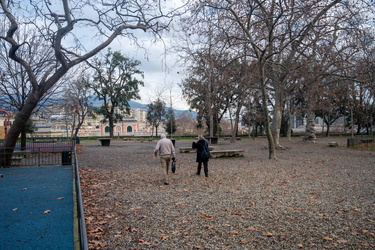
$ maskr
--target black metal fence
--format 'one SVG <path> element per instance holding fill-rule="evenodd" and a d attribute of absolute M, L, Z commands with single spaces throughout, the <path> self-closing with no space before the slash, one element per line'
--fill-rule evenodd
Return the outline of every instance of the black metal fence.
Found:
<path fill-rule="evenodd" d="M 75 239 L 77 239 L 75 246 L 75 249 L 88 250 L 88 241 L 87 237 L 86 224 L 84 214 L 82 195 L 80 180 L 79 168 L 76 150 L 76 147 L 74 150 L 74 181 L 75 197 L 77 206 L 76 207 L 76 211 L 77 217 L 76 215 L 77 221 L 79 223 L 75 223 L 75 235 L 76 235 Z"/>
<path fill-rule="evenodd" d="M 26 143 L 23 147 L 20 142 L 17 142 L 11 157 L 10 161 L 0 161 L 0 167 L 12 167 L 43 166 L 69 165 L 73 165 L 75 159 L 73 156 L 75 145 L 75 140 L 70 138 L 28 138 Z M 3 142 L 0 142 L 1 151 L 0 152 L 0 158 L 6 157 L 10 153 L 6 149 L 1 147 Z"/>
<path fill-rule="evenodd" d="M 78 163 L 75 144 L 76 140 L 65 138 L 29 138 L 26 143 L 26 147 L 21 148 L 21 143 L 18 143 L 14 149 L 11 159 L 11 164 L 6 166 L 0 166 L 1 167 L 21 167 L 56 166 L 69 165 L 73 166 L 74 175 L 73 176 L 73 194 L 75 206 L 74 207 L 74 216 L 75 220 L 74 227 L 74 249 L 79 249 L 88 250 L 88 245 L 86 228 L 83 205 L 79 171 Z M 8 154 L 6 150 L 2 148 L 0 152 L 0 158 Z M 0 142 L 0 149 L 2 145 L 2 142 Z"/>

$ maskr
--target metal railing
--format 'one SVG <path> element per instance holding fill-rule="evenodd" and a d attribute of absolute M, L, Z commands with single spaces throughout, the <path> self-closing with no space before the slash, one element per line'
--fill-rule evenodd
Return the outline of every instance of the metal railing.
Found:
<path fill-rule="evenodd" d="M 11 155 L 10 160 L 6 161 L 0 161 L 0 167 L 16 167 L 39 166 L 48 166 L 69 165 L 73 165 L 75 160 L 73 156 L 75 145 L 75 140 L 67 138 L 29 138 L 26 143 L 24 147 L 22 147 L 20 142 L 17 142 Z M 10 152 L 5 148 L 1 148 L 2 144 L 0 141 L 0 159 L 9 156 Z"/>
<path fill-rule="evenodd" d="M 26 146 L 23 151 L 19 142 L 17 144 L 13 152 L 10 166 L 0 166 L 1 167 L 25 167 L 30 166 L 34 167 L 45 166 L 59 166 L 66 165 L 73 166 L 73 184 L 74 214 L 74 249 L 88 250 L 88 246 L 87 235 L 81 189 L 78 162 L 75 144 L 75 140 L 55 138 L 37 138 L 33 139 L 28 139 Z M 0 152 L 0 157 L 10 154 L 3 148 Z"/>
<path fill-rule="evenodd" d="M 75 245 L 75 249 L 88 250 L 88 243 L 87 236 L 86 225 L 83 206 L 82 194 L 80 182 L 79 168 L 76 150 L 76 147 L 74 150 L 74 160 L 75 164 L 73 165 L 74 167 L 74 183 L 76 203 L 77 204 L 76 217 L 78 221 L 77 226 L 78 224 L 78 228 L 76 234 L 78 237 L 77 241 L 79 246 Z"/>

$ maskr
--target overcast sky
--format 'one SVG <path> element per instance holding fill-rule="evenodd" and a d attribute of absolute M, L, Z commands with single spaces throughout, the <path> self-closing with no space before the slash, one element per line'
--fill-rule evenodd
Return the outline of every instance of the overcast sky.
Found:
<path fill-rule="evenodd" d="M 120 51 L 126 57 L 138 60 L 142 63 L 139 67 L 144 73 L 144 79 L 143 79 L 145 86 L 140 88 L 141 100 L 135 100 L 138 102 L 145 104 L 155 101 L 159 93 L 163 91 L 162 97 L 169 107 L 170 99 L 170 91 L 165 87 L 172 86 L 172 100 L 174 109 L 186 110 L 190 109 L 183 97 L 181 88 L 179 86 L 183 77 L 184 76 L 180 73 L 184 71 L 176 65 L 177 58 L 176 54 L 166 53 L 166 49 L 170 49 L 171 45 L 169 41 L 173 38 L 171 34 L 163 34 L 163 41 L 155 41 L 155 38 L 148 34 L 141 31 L 136 31 L 137 35 L 140 39 L 137 41 L 146 49 L 140 48 L 136 45 L 131 43 L 126 39 L 122 37 L 119 38 L 110 45 L 113 51 Z"/>
<path fill-rule="evenodd" d="M 144 87 L 140 87 L 140 92 L 141 100 L 134 100 L 143 104 L 147 104 L 156 100 L 159 94 L 164 90 L 162 97 L 169 107 L 170 101 L 170 91 L 165 86 L 172 86 L 173 108 L 184 110 L 189 108 L 186 102 L 182 96 L 182 92 L 179 85 L 183 76 L 179 74 L 182 70 L 174 66 L 176 62 L 176 54 L 166 54 L 166 50 L 170 47 L 171 42 L 173 38 L 172 34 L 168 33 L 161 34 L 163 41 L 157 39 L 149 32 L 144 32 L 140 30 L 131 30 L 130 32 L 138 39 L 139 47 L 127 38 L 119 36 L 116 40 L 112 42 L 109 46 L 114 51 L 119 51 L 125 56 L 129 58 L 138 60 L 142 63 L 138 68 L 144 72 Z M 70 43 L 74 43 L 77 38 L 88 50 L 92 49 L 98 45 L 95 35 L 96 29 L 90 30 L 90 26 L 76 26 L 73 32 L 64 38 L 64 41 L 68 47 Z M 50 0 L 48 6 L 54 13 L 63 13 L 62 8 L 62 4 L 60 0 Z M 181 5 L 183 0 L 164 1 L 163 3 L 166 7 L 173 9 Z M 84 14 L 81 18 L 95 18 L 95 13 L 85 9 Z M 105 49 L 100 53 L 104 55 L 108 51 Z M 40 2 L 41 6 L 44 4 Z M 24 3 L 27 5 L 27 1 Z"/>

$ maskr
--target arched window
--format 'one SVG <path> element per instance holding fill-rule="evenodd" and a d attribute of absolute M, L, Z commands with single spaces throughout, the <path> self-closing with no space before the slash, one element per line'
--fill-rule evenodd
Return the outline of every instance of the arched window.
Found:
<path fill-rule="evenodd" d="M 110 132 L 110 127 L 108 126 L 105 127 L 105 132 L 108 133 Z"/>
<path fill-rule="evenodd" d="M 130 132 L 132 132 L 132 126 L 128 126 L 127 129 L 128 134 Z"/>

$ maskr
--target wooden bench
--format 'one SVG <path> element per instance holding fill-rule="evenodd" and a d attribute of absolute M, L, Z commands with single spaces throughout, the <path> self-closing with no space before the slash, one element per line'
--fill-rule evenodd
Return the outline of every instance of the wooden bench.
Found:
<path fill-rule="evenodd" d="M 359 136 L 357 137 L 351 138 L 347 138 L 347 147 L 354 147 L 352 146 L 360 144 L 365 143 L 370 143 L 374 141 L 374 138 L 372 137 L 367 137 Z"/>
<path fill-rule="evenodd" d="M 210 151 L 211 157 L 212 158 L 229 157 L 242 157 L 243 155 L 244 150 L 212 150 L 214 151 Z"/>
<path fill-rule="evenodd" d="M 179 147 L 180 153 L 185 153 L 196 152 L 196 148 L 188 147 Z M 210 151 L 214 150 L 215 147 L 211 146 L 208 147 Z"/>
<path fill-rule="evenodd" d="M 359 140 L 363 143 L 370 143 L 374 141 L 374 138 L 364 138 Z"/>

